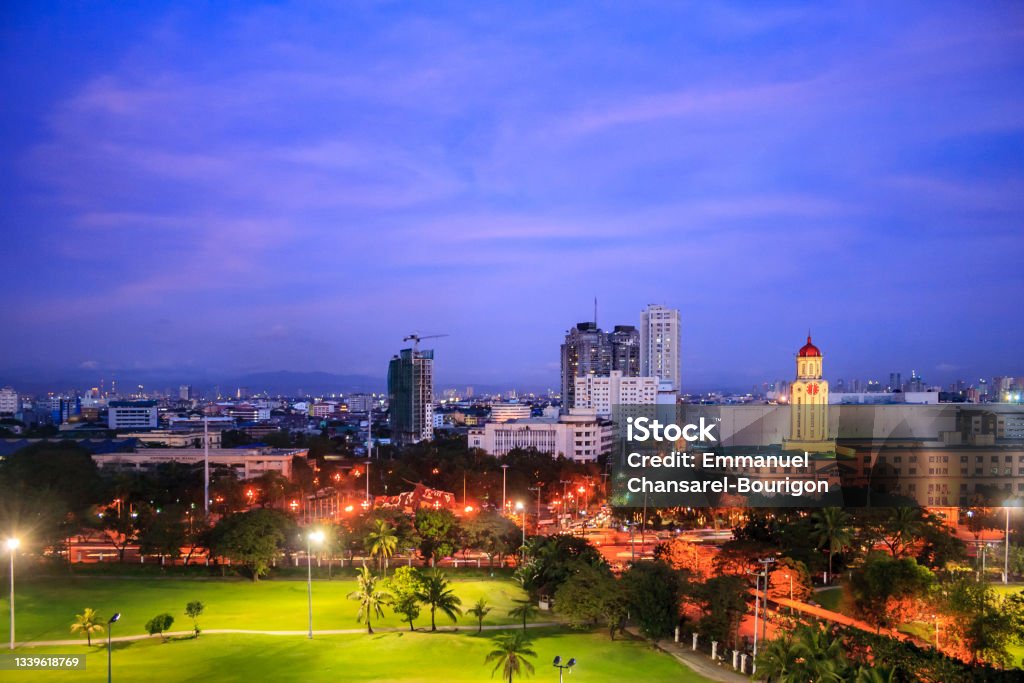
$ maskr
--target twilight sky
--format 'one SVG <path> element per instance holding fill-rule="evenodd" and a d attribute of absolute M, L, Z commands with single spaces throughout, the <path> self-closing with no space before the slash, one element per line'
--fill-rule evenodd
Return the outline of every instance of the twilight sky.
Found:
<path fill-rule="evenodd" d="M 32 373 L 162 371 L 187 379 L 201 372 L 311 370 L 384 376 L 388 359 L 409 332 L 450 334 L 436 342 L 438 384 L 496 383 L 525 388 L 557 387 L 558 345 L 567 326 L 589 318 L 597 295 L 600 325 L 637 324 L 641 307 L 653 301 L 682 309 L 684 388 L 737 387 L 793 374 L 792 357 L 810 326 L 825 355 L 827 377 L 886 377 L 894 370 L 939 381 L 1024 372 L 1020 342 L 1024 333 L 1024 6 L 1016 3 L 831 3 L 826 6 L 710 3 L 355 3 L 198 3 L 190 9 L 155 4 L 9 2 L 0 6 L 0 156 L 3 289 L 0 382 Z"/>

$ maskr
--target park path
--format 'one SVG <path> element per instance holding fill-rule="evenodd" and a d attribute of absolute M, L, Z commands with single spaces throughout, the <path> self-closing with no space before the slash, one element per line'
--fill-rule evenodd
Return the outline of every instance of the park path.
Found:
<path fill-rule="evenodd" d="M 292 637 L 297 636 L 308 637 L 308 630 L 258 630 L 236 629 L 205 629 L 200 632 L 205 635 L 224 634 L 259 635 Z M 16 643 L 16 647 L 32 647 L 78 645 L 82 644 L 82 639 L 71 639 L 31 641 Z M 354 629 L 341 629 L 313 630 L 314 635 L 345 635 L 366 634 L 366 628 L 356 628 Z M 156 637 L 146 634 L 131 635 L 112 637 L 110 642 L 132 642 Z M 437 628 L 437 632 L 473 632 L 477 630 L 477 626 L 443 626 Z M 505 625 L 484 625 L 482 631 L 512 630 L 521 628 L 521 624 L 507 624 Z M 397 627 L 380 627 L 374 629 L 374 633 L 401 632 L 409 632 L 409 628 Z M 526 628 L 539 628 L 561 626 L 556 622 L 527 623 Z M 164 632 L 164 637 L 192 636 L 193 630 Z M 417 632 L 430 632 L 425 629 L 417 629 Z"/>
<path fill-rule="evenodd" d="M 699 675 L 714 681 L 722 683 L 750 683 L 750 678 L 740 674 L 725 666 L 712 662 L 709 657 L 693 651 L 682 644 L 669 639 L 664 639 L 652 642 L 658 649 L 672 656 L 684 665 Z M 627 627 L 626 631 L 632 635 L 642 638 L 633 627 Z"/>

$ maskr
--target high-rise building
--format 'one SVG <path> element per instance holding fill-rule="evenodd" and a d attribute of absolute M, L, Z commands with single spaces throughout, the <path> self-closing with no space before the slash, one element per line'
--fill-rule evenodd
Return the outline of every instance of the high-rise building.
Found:
<path fill-rule="evenodd" d="M 640 375 L 648 377 L 655 377 L 672 382 L 677 391 L 681 388 L 680 358 L 681 336 L 680 314 L 678 310 L 651 303 L 641 314 L 640 335 Z"/>
<path fill-rule="evenodd" d="M 563 410 L 567 411 L 575 405 L 575 378 L 591 375 L 603 376 L 609 374 L 612 368 L 612 351 L 609 337 L 599 329 L 595 322 L 581 322 L 567 332 L 561 348 L 561 393 Z"/>
<path fill-rule="evenodd" d="M 404 349 L 390 361 L 388 372 L 389 419 L 393 441 L 398 445 L 405 445 L 431 439 L 433 435 L 433 350 Z"/>
<path fill-rule="evenodd" d="M 180 385 L 178 393 L 179 399 L 185 401 L 190 400 L 195 397 L 192 385 Z"/>
<path fill-rule="evenodd" d="M 640 336 L 639 331 L 635 326 L 621 325 L 616 325 L 609 335 L 609 339 L 611 346 L 612 361 L 611 370 L 621 372 L 623 377 L 640 377 Z"/>

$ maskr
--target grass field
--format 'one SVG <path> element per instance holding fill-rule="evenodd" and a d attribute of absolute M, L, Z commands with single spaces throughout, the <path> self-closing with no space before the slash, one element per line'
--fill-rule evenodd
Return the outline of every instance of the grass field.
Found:
<path fill-rule="evenodd" d="M 113 679 L 121 681 L 161 680 L 166 681 L 215 680 L 219 683 L 294 680 L 309 683 L 332 681 L 489 681 L 492 665 L 484 666 L 485 655 L 490 651 L 492 634 L 444 633 L 386 633 L 369 636 L 323 636 L 310 641 L 300 637 L 217 635 L 163 642 L 156 638 L 138 642 L 116 644 L 113 653 Z M 538 672 L 529 680 L 557 680 L 557 671 L 550 665 L 555 655 L 577 658 L 579 663 L 570 679 L 577 682 L 641 680 L 648 682 L 706 683 L 707 679 L 698 676 L 672 658 L 638 641 L 609 641 L 606 634 L 569 632 L 559 629 L 536 629 L 530 631 L 538 657 L 531 660 Z M 56 653 L 78 654 L 88 652 L 86 671 L 0 673 L 17 682 L 104 682 L 106 675 L 106 649 L 81 646 L 68 647 L 26 648 L 18 652 L 35 654 Z"/>
<path fill-rule="evenodd" d="M 836 587 L 814 592 L 810 599 L 816 602 L 823 608 L 831 611 L 842 612 L 841 607 L 841 603 L 843 595 L 843 589 L 840 587 Z"/>
<path fill-rule="evenodd" d="M 113 644 L 115 680 L 134 681 L 156 678 L 168 681 L 214 680 L 229 681 L 299 680 L 304 681 L 489 681 L 490 671 L 483 662 L 496 632 L 475 633 L 475 620 L 464 616 L 459 633 L 399 632 L 315 637 L 224 634 L 205 634 L 198 638 L 155 638 Z M 249 581 L 237 579 L 211 579 L 88 576 L 56 578 L 24 578 L 16 585 L 17 637 L 20 642 L 73 638 L 68 626 L 85 607 L 96 608 L 104 618 L 121 611 L 114 636 L 143 634 L 145 622 L 162 611 L 176 616 L 172 630 L 189 630 L 190 622 L 183 613 L 187 601 L 202 600 L 207 609 L 199 624 L 205 629 L 306 630 L 306 581 L 293 580 Z M 673 659 L 640 641 L 610 641 L 605 633 L 581 633 L 559 628 L 530 629 L 538 657 L 533 660 L 541 680 L 558 674 L 549 664 L 556 654 L 580 660 L 571 680 L 598 681 L 644 680 L 701 683 L 706 681 Z M 16 655 L 87 654 L 87 671 L 0 673 L 0 680 L 35 681 L 103 681 L 106 675 L 105 641 L 101 634 L 92 649 L 85 645 L 21 647 Z M 314 629 L 361 629 L 355 618 L 357 604 L 346 597 L 356 584 L 349 578 L 314 581 Z M 453 585 L 465 608 L 484 596 L 493 607 L 484 624 L 510 625 L 507 612 L 524 592 L 509 578 L 454 577 Z M 387 608 L 385 618 L 374 622 L 375 627 L 405 627 Z M 426 609 L 416 624 L 418 629 L 430 628 Z M 0 635 L 5 643 L 9 632 L 3 618 Z M 7 615 L 7 599 L 0 601 L 0 614 Z M 443 616 L 438 626 L 451 625 Z M 547 613 L 535 620 L 552 619 Z"/>
<path fill-rule="evenodd" d="M 22 642 L 71 638 L 70 625 L 86 606 L 94 608 L 105 618 L 119 611 L 122 615 L 113 635 L 145 634 L 144 624 L 155 615 L 166 611 L 176 618 L 171 630 L 188 630 L 192 624 L 184 615 L 185 604 L 193 600 L 201 600 L 207 606 L 199 624 L 206 629 L 231 628 L 261 630 L 305 630 L 307 626 L 307 583 L 299 580 L 267 580 L 256 583 L 240 579 L 194 580 L 190 579 L 68 577 L 18 581 L 16 587 L 17 641 Z M 346 597 L 356 586 L 351 579 L 313 581 L 314 629 L 347 629 L 361 627 L 356 621 L 357 603 Z M 465 611 L 480 597 L 486 597 L 493 609 L 484 620 L 484 624 L 510 624 L 507 614 L 514 601 L 525 594 L 511 579 L 475 579 L 457 579 L 452 583 Z M 406 626 L 386 607 L 385 618 L 373 621 L 375 626 Z M 0 620 L 0 642 L 8 642 L 9 628 L 6 618 Z M 415 626 L 429 628 L 429 613 L 425 608 Z M 6 615 L 9 607 L 5 590 L 0 605 L 0 614 Z M 472 617 L 463 617 L 459 623 L 466 626 L 476 625 Z M 439 616 L 438 625 L 451 625 L 447 617 Z"/>

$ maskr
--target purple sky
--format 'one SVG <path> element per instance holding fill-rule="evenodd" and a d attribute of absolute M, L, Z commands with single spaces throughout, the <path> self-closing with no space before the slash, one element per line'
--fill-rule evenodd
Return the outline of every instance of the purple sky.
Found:
<path fill-rule="evenodd" d="M 827 375 L 886 378 L 892 369 L 938 381 L 1024 372 L 1020 349 L 1024 328 L 1024 8 L 1014 3 L 762 4 L 543 3 L 484 8 L 478 3 L 303 3 L 204 3 L 201 8 L 6 2 L 0 10 L 0 156 L 4 286 L 0 376 L 133 368 L 188 373 L 289 369 L 382 375 L 408 332 L 451 334 L 435 343 L 439 382 L 557 387 L 558 345 L 567 326 L 590 317 L 596 294 L 602 325 L 637 324 L 642 306 L 654 301 L 682 309 L 684 386 L 738 386 L 793 374 L 792 357 L 810 326 L 825 353 Z"/>

